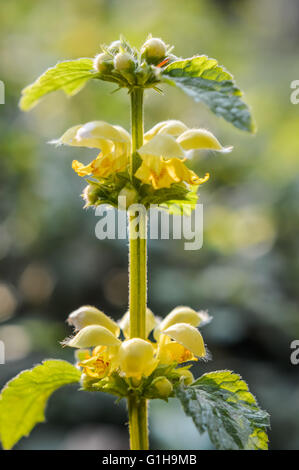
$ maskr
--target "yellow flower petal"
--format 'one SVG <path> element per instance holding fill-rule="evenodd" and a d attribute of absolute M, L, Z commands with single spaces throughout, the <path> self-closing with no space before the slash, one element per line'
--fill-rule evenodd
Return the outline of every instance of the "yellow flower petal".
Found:
<path fill-rule="evenodd" d="M 169 187 L 174 183 L 181 180 L 174 174 L 170 174 L 169 170 L 169 166 L 168 162 L 161 157 L 159 158 L 155 156 L 151 155 L 147 155 L 143 157 L 143 161 L 141 165 L 135 174 L 136 177 L 146 184 L 151 184 L 154 189 L 158 189 L 162 188 Z"/>
<path fill-rule="evenodd" d="M 138 149 L 138 153 L 142 156 L 149 155 L 159 157 L 169 158 L 176 157 L 176 158 L 180 157 L 184 158 L 184 152 L 181 146 L 176 142 L 175 138 L 169 135 L 156 135 L 150 140 L 146 143 L 140 148 Z"/>
<path fill-rule="evenodd" d="M 154 156 L 150 155 L 146 155 L 143 159 L 142 163 L 135 174 L 135 178 L 136 177 L 146 184 L 150 184 L 156 189 L 167 187 L 171 187 L 169 186 L 176 181 L 169 175 L 167 168 L 167 163 L 161 158 Z"/>
<path fill-rule="evenodd" d="M 114 125 L 114 127 L 118 132 L 119 133 L 123 140 L 119 140 L 119 142 L 123 142 L 129 144 L 131 144 L 131 137 L 129 133 L 122 127 L 118 125 Z"/>
<path fill-rule="evenodd" d="M 92 164 L 93 162 L 87 165 L 85 165 L 80 162 L 76 160 L 73 160 L 72 165 L 73 170 L 80 176 L 83 177 L 91 174 L 93 170 Z"/>
<path fill-rule="evenodd" d="M 83 373 L 92 378 L 101 378 L 109 373 L 111 364 L 106 346 L 95 347 L 91 356 L 84 360 L 78 363 L 79 366 L 83 368 Z"/>
<path fill-rule="evenodd" d="M 125 170 L 127 166 L 128 162 L 128 155 L 125 153 L 118 155 L 113 154 L 103 155 L 101 154 L 90 164 L 92 168 L 92 173 L 94 177 L 101 178 L 105 178 L 109 176 L 114 173 L 120 172 Z"/>
<path fill-rule="evenodd" d="M 73 146 L 77 146 L 76 136 L 78 131 L 82 126 L 81 124 L 77 125 L 70 128 L 63 134 L 61 138 L 54 140 L 50 141 L 50 143 L 58 145 L 62 145 L 63 144 Z"/>
<path fill-rule="evenodd" d="M 80 348 L 85 348 L 92 347 L 100 345 L 107 346 L 117 346 L 121 343 L 111 331 L 104 327 L 99 325 L 89 325 L 80 330 L 74 337 L 69 339 L 64 342 L 64 344 L 71 347 Z"/>
<path fill-rule="evenodd" d="M 152 128 L 147 132 L 145 133 L 144 138 L 145 142 L 146 142 L 152 139 L 155 135 L 160 134 L 168 134 L 174 136 L 178 136 L 185 131 L 188 130 L 187 126 L 182 122 L 178 120 L 166 120 L 168 121 L 163 121 L 158 123 Z"/>
<path fill-rule="evenodd" d="M 195 327 L 196 327 L 200 324 L 202 319 L 201 312 L 197 312 L 189 307 L 183 306 L 179 306 L 172 310 L 161 322 L 157 327 L 154 332 L 154 336 L 157 341 L 162 332 L 171 326 L 177 323 L 186 323 Z"/>
<path fill-rule="evenodd" d="M 214 135 L 209 131 L 205 129 L 190 129 L 185 132 L 178 137 L 177 142 L 182 146 L 184 150 L 209 149 L 224 152 L 228 152 L 232 150 L 232 147 L 223 147 Z"/>
<path fill-rule="evenodd" d="M 164 330 L 163 333 L 182 345 L 196 356 L 202 357 L 206 356 L 206 352 L 202 336 L 198 330 L 192 326 L 188 324 L 184 323 L 177 323 Z"/>
<path fill-rule="evenodd" d="M 176 362 L 180 364 L 189 361 L 196 361 L 197 359 L 190 350 L 189 350 L 181 344 L 174 341 L 172 341 L 167 343 L 163 343 L 159 350 L 158 359 L 161 364 L 170 364 Z"/>
<path fill-rule="evenodd" d="M 74 326 L 76 330 L 80 330 L 85 327 L 91 325 L 100 325 L 106 328 L 110 331 L 116 336 L 120 335 L 119 334 L 119 327 L 116 322 L 115 322 L 103 312 L 95 307 L 91 306 L 82 306 L 73 312 L 69 315 L 67 320 L 70 325 Z"/>
<path fill-rule="evenodd" d="M 182 122 L 178 120 L 168 120 L 170 121 L 165 121 L 165 124 L 159 129 L 158 134 L 166 134 L 174 136 L 178 136 L 184 132 L 188 130 L 188 127 Z"/>
<path fill-rule="evenodd" d="M 193 172 L 192 180 L 192 184 L 196 185 L 200 185 L 208 181 L 210 177 L 210 174 L 208 173 L 206 173 L 204 177 L 199 177 Z"/>
<path fill-rule="evenodd" d="M 114 126 L 103 121 L 94 121 L 81 125 L 75 126 L 66 131 L 61 138 L 55 141 L 52 141 L 52 143 L 83 147 L 96 148 L 101 149 L 103 154 L 111 153 L 117 146 L 121 146 L 122 149 L 129 152 L 130 146 L 130 136 L 128 132 L 120 126 Z"/>
<path fill-rule="evenodd" d="M 78 130 L 77 135 L 77 139 L 81 141 L 85 139 L 102 139 L 109 140 L 113 142 L 130 142 L 130 136 L 128 132 L 120 126 L 114 126 L 110 124 L 103 121 L 93 121 L 85 124 Z"/>
<path fill-rule="evenodd" d="M 155 180 L 153 179 L 153 187 L 156 189 L 164 188 L 168 188 L 174 183 L 180 182 L 181 181 L 177 178 L 170 175 L 166 166 L 165 167 L 159 176 L 159 178 Z"/>
<path fill-rule="evenodd" d="M 182 160 L 175 158 L 173 158 L 167 161 L 167 170 L 169 174 L 175 182 L 185 181 L 192 184 L 192 179 L 195 174 L 190 170 L 188 169 Z"/>
<path fill-rule="evenodd" d="M 135 174 L 136 177 L 146 184 L 151 184 L 154 189 L 164 188 L 168 188 L 174 183 L 178 183 L 183 181 L 191 185 L 198 185 L 204 183 L 210 178 L 208 173 L 202 178 L 198 177 L 193 171 L 187 168 L 183 161 L 177 158 L 172 158 L 168 160 L 151 155 L 144 155 L 142 163 Z"/>
<path fill-rule="evenodd" d="M 151 184 L 151 173 L 152 173 L 150 168 L 144 160 L 142 163 L 135 174 L 135 177 L 139 179 L 144 183 L 147 184 Z"/>
<path fill-rule="evenodd" d="M 186 166 L 182 160 L 175 158 L 173 158 L 167 161 L 167 170 L 169 175 L 173 180 L 173 182 L 179 182 L 183 181 L 191 185 L 199 185 L 205 182 L 210 178 L 208 173 L 202 178 L 197 175 L 191 170 Z"/>

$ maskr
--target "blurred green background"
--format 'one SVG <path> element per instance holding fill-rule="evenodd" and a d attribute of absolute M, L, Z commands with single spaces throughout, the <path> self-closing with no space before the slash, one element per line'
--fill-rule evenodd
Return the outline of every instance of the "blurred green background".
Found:
<path fill-rule="evenodd" d="M 200 251 L 184 251 L 182 241 L 151 241 L 149 245 L 149 306 L 157 314 L 163 316 L 179 303 L 209 310 L 214 320 L 203 333 L 214 360 L 197 366 L 195 373 L 223 368 L 232 369 L 245 377 L 260 403 L 272 416 L 271 449 L 299 449 L 299 368 L 290 364 L 290 342 L 299 337 L 298 292 L 299 257 L 298 150 L 299 107 L 290 103 L 290 82 L 298 78 L 299 3 L 294 0 L 185 1 L 161 0 L 75 0 L 57 1 L 11 0 L 3 5 L 0 20 L 0 78 L 6 85 L 6 103 L 0 107 L 0 338 L 6 344 L 6 365 L 0 365 L 0 386 L 21 370 L 49 357 L 72 359 L 71 352 L 60 348 L 59 341 L 71 332 L 64 320 L 71 311 L 84 304 L 93 304 L 118 319 L 127 309 L 127 245 L 125 241 L 98 241 L 94 233 L 97 219 L 92 210 L 84 211 L 80 195 L 85 182 L 70 169 L 73 157 L 88 161 L 94 156 L 94 151 L 51 147 L 47 143 L 73 125 L 99 119 L 129 127 L 129 101 L 125 90 L 112 95 L 113 86 L 99 82 L 90 83 L 81 93 L 70 100 L 59 92 L 48 97 L 29 114 L 20 113 L 17 105 L 21 89 L 47 68 L 60 60 L 94 55 L 100 51 L 99 45 L 116 40 L 121 32 L 133 45 L 140 46 L 149 32 L 174 45 L 176 55 L 185 57 L 203 53 L 216 58 L 234 74 L 254 112 L 258 126 L 257 136 L 249 136 L 214 116 L 202 105 L 194 103 L 180 91 L 166 87 L 164 97 L 148 91 L 146 98 L 146 128 L 163 119 L 180 119 L 190 126 L 204 126 L 213 131 L 224 145 L 234 145 L 234 151 L 228 155 L 209 155 L 196 163 L 198 172 L 211 171 L 211 180 L 200 188 L 200 199 L 204 206 L 204 245 Z M 18 443 L 18 449 L 125 449 L 128 445 L 125 403 L 115 406 L 109 396 L 76 392 L 76 388 L 69 387 L 55 393 L 49 402 L 46 425 L 38 425 L 29 438 Z M 157 449 L 210 449 L 208 436 L 199 436 L 190 419 L 184 417 L 175 399 L 168 406 L 157 401 L 151 405 L 151 446 Z"/>

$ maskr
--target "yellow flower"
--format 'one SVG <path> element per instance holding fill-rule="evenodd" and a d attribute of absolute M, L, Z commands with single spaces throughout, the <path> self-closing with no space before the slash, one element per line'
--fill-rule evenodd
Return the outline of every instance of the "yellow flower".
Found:
<path fill-rule="evenodd" d="M 94 348 L 91 355 L 88 351 L 86 354 L 86 358 L 77 364 L 83 368 L 83 373 L 92 378 L 102 378 L 108 374 L 110 370 L 111 361 L 108 352 L 107 347 L 103 346 L 98 347 Z"/>
<path fill-rule="evenodd" d="M 66 339 L 63 344 L 67 346 L 80 349 L 93 348 L 92 355 L 88 350 L 83 352 L 84 360 L 79 353 L 80 359 L 78 365 L 83 368 L 83 372 L 88 376 L 94 378 L 101 378 L 109 374 L 118 368 L 117 357 L 121 342 L 118 338 L 120 331 L 119 326 L 109 317 L 103 312 L 94 307 L 88 306 L 83 306 L 70 314 L 68 318 L 68 323 L 74 326 L 77 333 L 75 336 Z"/>
<path fill-rule="evenodd" d="M 135 174 L 135 176 L 146 184 L 151 184 L 154 189 L 164 188 L 168 188 L 174 183 L 184 182 L 190 185 L 200 185 L 209 179 L 209 173 L 202 177 L 198 176 L 184 164 L 190 155 L 190 151 L 195 150 L 213 150 L 223 152 L 228 152 L 232 148 L 224 148 L 212 133 L 204 129 L 188 129 L 186 125 L 180 121 L 174 120 L 169 120 L 157 124 L 144 135 L 144 145 L 137 150 L 143 161 Z"/>
<path fill-rule="evenodd" d="M 84 306 L 69 314 L 68 323 L 75 327 L 77 333 L 72 337 L 65 340 L 63 344 L 77 349 L 93 348 L 92 353 L 88 350 L 79 351 L 79 365 L 87 376 L 93 378 L 101 378 L 110 374 L 114 371 L 118 371 L 121 376 L 139 381 L 143 377 L 148 377 L 159 364 L 180 364 L 190 361 L 196 361 L 198 357 L 206 357 L 206 351 L 202 337 L 197 327 L 211 320 L 208 314 L 202 311 L 197 312 L 189 307 L 184 306 L 176 307 L 162 320 L 155 316 L 149 308 L 146 312 L 146 339 L 136 338 L 129 338 L 129 331 L 130 315 L 128 311 L 117 324 L 103 312 L 92 306 Z M 119 337 L 121 329 L 125 338 L 122 342 Z M 148 340 L 152 332 L 156 341 Z"/>
<path fill-rule="evenodd" d="M 182 363 L 193 360 L 197 360 L 197 357 L 206 357 L 207 354 L 201 333 L 197 329 L 198 326 L 209 322 L 211 319 L 207 313 L 203 311 L 197 312 L 189 307 L 181 306 L 172 310 L 156 327 L 154 331 L 154 336 L 157 341 L 157 356 L 160 363 L 169 364 L 173 362 Z"/>
<path fill-rule="evenodd" d="M 189 324 L 185 323 L 177 323 L 163 331 L 162 339 L 164 334 L 165 335 L 173 340 L 175 344 L 181 345 L 185 349 L 183 353 L 180 348 L 176 348 L 172 356 L 173 358 L 178 357 L 178 362 L 185 362 L 189 360 L 193 360 L 193 356 L 204 357 L 206 356 L 206 352 L 203 339 L 201 333 L 194 327 Z"/>
<path fill-rule="evenodd" d="M 206 311 L 197 311 L 187 306 L 178 306 L 171 311 L 164 319 L 159 322 L 155 328 L 154 333 L 154 338 L 158 341 L 161 334 L 168 328 L 177 323 L 186 323 L 190 325 L 195 327 L 202 326 L 210 322 L 212 318 L 209 315 Z"/>
<path fill-rule="evenodd" d="M 189 361 L 197 361 L 197 359 L 190 350 L 189 350 L 182 345 L 176 342 L 171 340 L 165 336 L 165 341 L 160 341 L 160 347 L 158 353 L 159 362 L 163 364 L 170 364 L 176 362 L 179 364 Z"/>
<path fill-rule="evenodd" d="M 74 170 L 78 175 L 83 177 L 88 175 L 92 175 L 98 179 L 105 178 L 114 173 L 120 172 L 125 170 L 127 166 L 131 147 L 131 140 L 130 135 L 126 130 L 119 126 L 115 125 L 114 126 L 102 121 L 93 121 L 85 124 L 75 126 L 67 130 L 60 139 L 51 142 L 60 145 L 64 145 L 84 147 L 102 149 L 96 159 L 86 165 L 76 160 L 73 161 L 72 166 Z"/>

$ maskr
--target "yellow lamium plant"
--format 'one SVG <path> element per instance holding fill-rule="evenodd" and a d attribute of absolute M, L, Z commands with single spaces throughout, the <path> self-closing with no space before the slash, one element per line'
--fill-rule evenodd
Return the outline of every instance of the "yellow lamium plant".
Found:
<path fill-rule="evenodd" d="M 119 321 L 115 321 L 96 307 L 88 305 L 76 309 L 66 319 L 74 332 L 61 343 L 75 350 L 74 364 L 57 360 L 48 360 L 30 370 L 23 372 L 7 383 L 0 396 L 0 437 L 4 449 L 10 449 L 24 436 L 28 435 L 36 423 L 43 421 L 47 398 L 58 388 L 69 383 L 80 383 L 81 390 L 109 393 L 127 401 L 129 421 L 130 445 L 132 450 L 149 449 L 148 430 L 148 404 L 150 400 L 178 397 L 186 414 L 191 417 L 200 433 L 207 431 L 214 446 L 219 449 L 268 449 L 267 428 L 269 424 L 269 414 L 259 408 L 255 399 L 239 375 L 227 370 L 206 373 L 195 379 L 190 369 L 193 363 L 209 359 L 209 353 L 199 328 L 210 322 L 209 313 L 184 306 L 175 307 L 165 318 L 156 317 L 148 307 L 147 287 L 147 212 L 152 203 L 167 211 L 191 212 L 196 206 L 198 187 L 209 180 L 210 173 L 195 172 L 192 167 L 194 160 L 200 157 L 202 151 L 225 153 L 232 150 L 232 146 L 223 146 L 210 130 L 190 127 L 175 119 L 160 122 L 144 133 L 144 116 L 143 97 L 148 87 L 160 93 L 163 84 L 175 86 L 197 101 L 205 104 L 214 113 L 243 131 L 254 132 L 255 126 L 249 109 L 231 74 L 214 59 L 201 54 L 185 59 L 175 56 L 172 48 L 161 39 L 150 35 L 139 49 L 133 47 L 123 38 L 105 46 L 95 57 L 61 62 L 50 68 L 33 83 L 23 90 L 20 105 L 23 111 L 31 110 L 46 94 L 60 89 L 71 96 L 77 93 L 91 80 L 112 82 L 119 89 L 127 89 L 131 105 L 131 124 L 130 132 L 115 123 L 111 124 L 98 120 L 72 126 L 58 140 L 52 140 L 53 144 L 95 149 L 94 158 L 88 165 L 74 159 L 72 169 L 87 182 L 82 194 L 86 208 L 105 204 L 128 211 L 129 255 L 129 295 L 128 310 Z M 129 209 L 133 203 L 143 208 L 137 221 L 135 213 Z M 119 207 L 119 196 L 125 197 L 126 201 Z"/>

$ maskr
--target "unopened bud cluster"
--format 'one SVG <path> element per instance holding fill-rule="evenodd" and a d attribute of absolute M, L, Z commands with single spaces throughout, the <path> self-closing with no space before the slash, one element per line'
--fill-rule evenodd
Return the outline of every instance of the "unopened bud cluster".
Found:
<path fill-rule="evenodd" d="M 162 66 L 169 63 L 175 57 L 169 55 L 170 49 L 160 38 L 149 38 L 143 45 L 140 51 L 130 46 L 127 41 L 123 39 L 113 42 L 108 46 L 102 46 L 103 52 L 97 55 L 94 59 L 94 69 L 100 74 L 100 78 L 107 81 L 111 81 L 116 83 L 121 87 L 126 87 L 130 88 L 135 86 L 146 87 L 154 87 L 160 81 L 159 76 Z"/>

